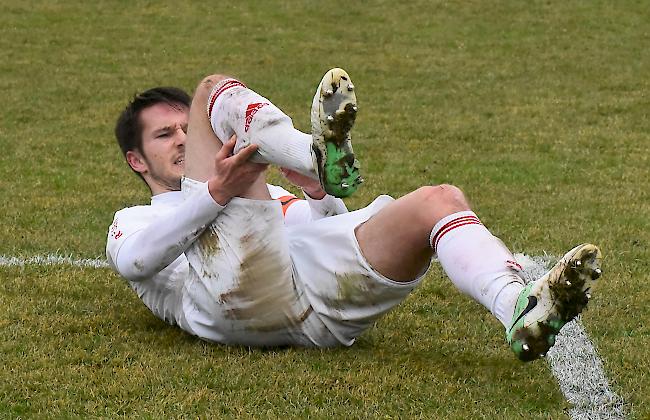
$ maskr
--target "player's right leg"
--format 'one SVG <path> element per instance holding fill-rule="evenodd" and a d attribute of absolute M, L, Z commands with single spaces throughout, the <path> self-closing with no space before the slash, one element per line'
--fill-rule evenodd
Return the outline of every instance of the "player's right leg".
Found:
<path fill-rule="evenodd" d="M 357 110 L 356 96 L 354 92 L 355 88 L 349 76 L 343 69 L 335 68 L 328 71 L 323 77 L 318 87 L 312 102 L 311 117 L 313 144 L 313 148 L 321 184 L 326 192 L 337 197 L 345 197 L 354 193 L 363 181 L 359 173 L 359 163 L 353 152 L 351 141 L 350 131 L 356 118 Z"/>
<path fill-rule="evenodd" d="M 185 176 L 195 181 L 204 182 L 214 175 L 215 154 L 220 150 L 222 143 L 228 140 L 230 136 L 226 137 L 217 137 L 211 125 L 206 112 L 209 97 L 215 86 L 229 78 L 224 75 L 215 74 L 206 77 L 200 82 L 194 93 L 190 110 L 187 135 L 185 143 Z M 264 173 L 259 177 L 241 197 L 263 200 L 269 200 L 270 196 L 267 189 Z"/>
<path fill-rule="evenodd" d="M 215 219 L 185 251 L 189 266 L 189 279 L 183 283 L 183 303 L 187 324 L 193 333 L 202 338 L 223 343 L 259 346 L 288 345 L 316 345 L 310 336 L 320 336 L 319 331 L 325 328 L 315 315 L 304 293 L 294 282 L 292 262 L 288 247 L 281 204 L 278 200 L 271 200 L 263 173 L 242 196 L 232 198 Z M 213 131 L 206 110 L 209 96 L 215 86 L 227 78 L 218 74 L 204 78 L 196 89 L 190 111 L 188 134 L 185 142 L 186 176 L 182 184 L 183 193 L 189 199 L 213 175 L 215 156 L 222 144 Z"/>
<path fill-rule="evenodd" d="M 221 139 L 229 138 L 233 133 L 237 135 L 237 144 L 235 152 L 251 143 L 259 146 L 258 152 L 253 156 L 253 161 L 274 164 L 320 180 L 325 192 L 341 198 L 351 195 L 362 181 L 359 175 L 359 164 L 353 153 L 350 138 L 350 131 L 355 119 L 357 108 L 353 85 L 347 73 L 340 69 L 332 69 L 325 74 L 315 94 L 311 110 L 312 135 L 305 134 L 294 128 L 291 119 L 267 99 L 248 88 L 241 81 L 231 78 L 222 78 L 213 87 L 207 100 L 207 111 L 214 133 Z"/>

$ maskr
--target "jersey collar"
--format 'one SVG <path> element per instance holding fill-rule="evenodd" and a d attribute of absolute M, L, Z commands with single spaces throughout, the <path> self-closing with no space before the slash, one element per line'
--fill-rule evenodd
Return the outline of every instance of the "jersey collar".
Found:
<path fill-rule="evenodd" d="M 183 195 L 182 191 L 169 191 L 171 192 L 162 193 L 151 197 L 151 205 L 168 204 L 174 204 L 179 203 L 183 201 Z"/>

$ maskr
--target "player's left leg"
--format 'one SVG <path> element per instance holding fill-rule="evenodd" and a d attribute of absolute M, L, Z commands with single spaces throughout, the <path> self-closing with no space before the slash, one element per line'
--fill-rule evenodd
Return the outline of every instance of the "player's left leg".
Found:
<path fill-rule="evenodd" d="M 363 181 L 360 175 L 359 164 L 352 149 L 350 131 L 355 121 L 357 112 L 357 105 L 355 89 L 350 77 L 343 69 L 335 68 L 329 70 L 323 77 L 317 89 L 312 102 L 311 119 L 313 144 L 312 148 L 314 152 L 321 184 L 326 192 L 337 197 L 345 197 L 354 193 Z"/>
<path fill-rule="evenodd" d="M 440 185 L 423 187 L 389 204 L 356 230 L 356 235 L 361 251 L 371 266 L 387 277 L 397 281 L 411 281 L 428 267 L 431 257 L 436 253 L 441 264 L 455 286 L 482 304 L 496 316 L 505 326 L 509 326 L 517 297 L 523 286 L 523 281 L 518 274 L 519 267 L 511 253 L 498 238 L 494 237 L 471 210 L 469 204 L 461 191 L 452 185 Z"/>
<path fill-rule="evenodd" d="M 545 276 L 524 288 L 524 282 L 520 275 L 521 268 L 512 254 L 498 238 L 494 237 L 471 210 L 461 191 L 451 185 L 424 187 L 389 204 L 369 220 L 357 228 L 356 234 L 360 249 L 370 265 L 382 274 L 394 280 L 408 282 L 426 267 L 435 252 L 443 268 L 455 286 L 491 311 L 507 330 L 507 339 L 517 357 L 526 361 L 541 357 L 554 343 L 556 333 L 585 307 L 593 281 L 600 276 L 600 252 L 597 247 L 587 244 L 575 248 Z"/>
<path fill-rule="evenodd" d="M 227 141 L 228 138 L 221 139 L 216 137 L 211 127 L 208 119 L 205 113 L 209 94 L 215 84 L 228 77 L 221 75 L 212 75 L 203 79 L 196 89 L 193 96 L 188 121 L 188 129 L 185 147 L 185 176 L 197 181 L 204 182 L 208 180 L 213 174 L 214 170 L 214 157 L 220 149 L 223 142 Z"/>

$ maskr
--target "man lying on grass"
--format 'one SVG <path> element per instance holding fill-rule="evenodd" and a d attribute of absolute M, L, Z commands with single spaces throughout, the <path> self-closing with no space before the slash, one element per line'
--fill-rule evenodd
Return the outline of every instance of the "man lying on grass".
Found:
<path fill-rule="evenodd" d="M 108 233 L 107 254 L 110 265 L 124 277 L 149 309 L 161 319 L 203 339 L 226 344 L 254 346 L 348 346 L 375 321 L 405 299 L 426 274 L 434 254 L 455 286 L 487 308 L 506 327 L 506 339 L 518 358 L 527 361 L 543 356 L 551 347 L 559 330 L 587 305 L 593 283 L 600 275 L 601 253 L 595 245 L 585 244 L 573 248 L 543 277 L 526 285 L 522 279 L 521 268 L 509 250 L 482 224 L 459 189 L 450 185 L 424 186 L 396 200 L 382 195 L 365 208 L 349 212 L 340 197 L 351 195 L 362 181 L 349 136 L 357 111 L 355 88 L 345 70 L 333 69 L 326 73 L 316 91 L 311 110 L 312 134 L 304 134 L 293 127 L 291 119 L 269 101 L 235 79 L 220 75 L 207 76 L 198 86 L 193 98 L 178 88 L 155 88 L 135 96 L 120 116 L 114 131 L 126 160 L 152 191 L 151 204 L 118 210 Z M 306 199 L 299 199 L 280 187 L 265 183 L 267 164 L 279 165 L 288 180 L 302 189 Z"/>

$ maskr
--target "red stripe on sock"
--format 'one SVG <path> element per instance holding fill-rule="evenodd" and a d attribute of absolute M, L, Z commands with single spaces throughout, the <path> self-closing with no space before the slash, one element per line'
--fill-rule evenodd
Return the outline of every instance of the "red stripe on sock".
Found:
<path fill-rule="evenodd" d="M 442 232 L 441 232 L 436 241 L 434 247 L 434 252 L 436 252 L 439 243 L 442 237 L 447 233 L 459 227 L 466 225 L 474 224 L 477 225 L 481 225 L 483 224 L 478 221 L 468 221 L 463 223 L 457 224 L 449 228 Z"/>
<path fill-rule="evenodd" d="M 457 223 L 459 223 L 468 220 L 473 220 L 478 221 L 480 222 L 478 218 L 477 217 L 472 215 L 467 215 L 469 216 L 462 216 L 451 220 L 444 225 L 439 229 L 438 230 L 433 237 L 432 242 L 433 243 L 437 242 L 436 241 L 436 240 L 442 231 L 451 226 Z"/>
<path fill-rule="evenodd" d="M 520 271 L 523 271 L 523 267 L 520 264 L 513 260 L 506 260 L 506 264 L 510 265 L 514 267 Z"/>
<path fill-rule="evenodd" d="M 211 118 L 212 109 L 217 98 L 225 91 L 231 88 L 239 86 L 240 87 L 247 88 L 244 84 L 234 79 L 230 79 L 225 82 L 218 90 L 212 92 L 209 98 L 208 117 Z"/>
<path fill-rule="evenodd" d="M 452 220 L 444 225 L 437 231 L 432 239 L 432 246 L 435 252 L 440 241 L 443 236 L 447 233 L 459 227 L 471 224 L 483 225 L 476 216 L 464 216 Z"/>

